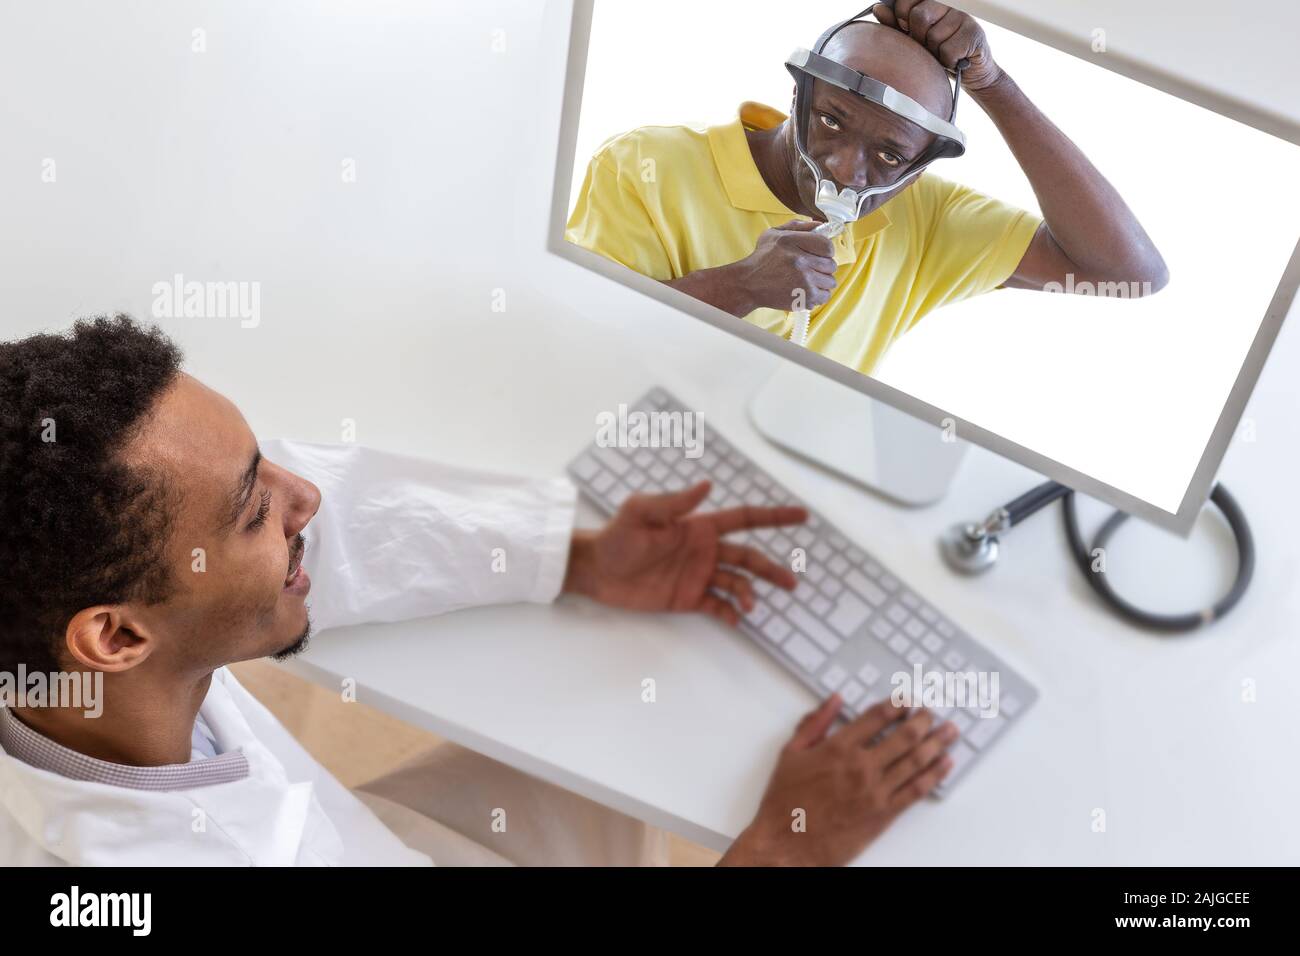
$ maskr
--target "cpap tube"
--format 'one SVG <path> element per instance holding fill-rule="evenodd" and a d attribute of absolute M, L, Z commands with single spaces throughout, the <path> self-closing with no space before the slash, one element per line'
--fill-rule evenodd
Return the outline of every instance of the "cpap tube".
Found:
<path fill-rule="evenodd" d="M 826 221 L 814 229 L 812 233 L 834 239 L 843 231 L 848 222 L 856 221 L 861 204 L 859 194 L 848 187 L 837 193 L 834 182 L 821 178 L 816 199 L 816 206 L 826 217 Z M 805 309 L 792 311 L 793 322 L 790 340 L 802 347 L 807 346 L 810 322 L 810 311 Z"/>
<path fill-rule="evenodd" d="M 790 339 L 797 344 L 806 347 L 810 323 L 810 310 L 793 311 L 793 326 Z M 841 233 L 846 225 L 845 221 L 834 216 L 828 215 L 828 220 L 812 230 L 814 234 L 821 235 L 833 239 Z"/>

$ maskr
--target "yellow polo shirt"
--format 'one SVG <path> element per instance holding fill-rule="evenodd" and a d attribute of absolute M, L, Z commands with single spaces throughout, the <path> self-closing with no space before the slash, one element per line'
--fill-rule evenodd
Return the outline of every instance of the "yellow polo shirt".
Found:
<path fill-rule="evenodd" d="M 752 159 L 744 130 L 774 128 L 787 117 L 764 104 L 745 102 L 733 123 L 704 129 L 682 126 L 641 127 L 606 141 L 591 160 L 565 234 L 569 240 L 660 281 L 737 261 L 751 254 L 762 231 L 797 218 L 767 187 Z M 808 347 L 864 373 L 870 373 L 891 344 L 935 308 L 997 288 L 1014 273 L 1042 218 L 926 172 L 898 195 L 847 228 L 834 242 L 837 286 L 828 302 L 812 311 Z M 788 339 L 793 323 L 789 312 L 763 308 L 746 315 L 747 321 Z"/>

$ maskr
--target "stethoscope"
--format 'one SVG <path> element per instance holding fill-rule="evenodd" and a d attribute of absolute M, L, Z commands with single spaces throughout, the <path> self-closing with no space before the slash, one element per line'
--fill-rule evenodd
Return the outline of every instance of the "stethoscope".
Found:
<path fill-rule="evenodd" d="M 1255 564 L 1255 548 L 1250 527 L 1238 503 L 1221 484 L 1215 484 L 1209 499 L 1225 517 L 1234 535 L 1238 556 L 1238 569 L 1234 583 L 1224 597 L 1205 610 L 1173 615 L 1152 613 L 1137 607 L 1118 594 L 1107 579 L 1104 562 L 1096 559 L 1130 515 L 1117 510 L 1104 522 L 1089 547 L 1080 531 L 1074 491 L 1056 482 L 1047 481 L 992 512 L 983 522 L 955 525 L 941 538 L 941 550 L 946 561 L 956 571 L 970 576 L 984 572 L 995 564 L 1001 552 L 1000 536 L 1039 510 L 1062 498 L 1065 528 L 1073 558 L 1090 586 L 1104 602 L 1123 618 L 1140 627 L 1166 634 L 1180 634 L 1203 627 L 1226 615 L 1241 600 L 1252 578 Z"/>

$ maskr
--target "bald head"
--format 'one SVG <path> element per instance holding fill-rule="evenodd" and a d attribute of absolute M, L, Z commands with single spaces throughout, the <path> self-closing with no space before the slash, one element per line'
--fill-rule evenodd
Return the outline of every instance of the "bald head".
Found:
<path fill-rule="evenodd" d="M 888 85 L 909 96 L 937 115 L 947 119 L 952 109 L 952 91 L 947 72 L 927 48 L 894 28 L 871 22 L 856 22 L 845 27 L 833 36 L 823 51 L 823 55 Z"/>

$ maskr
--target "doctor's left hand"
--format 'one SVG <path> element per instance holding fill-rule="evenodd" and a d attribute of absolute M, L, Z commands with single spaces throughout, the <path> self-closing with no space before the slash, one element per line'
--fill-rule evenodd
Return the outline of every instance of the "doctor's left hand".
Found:
<path fill-rule="evenodd" d="M 729 533 L 758 528 L 799 524 L 808 519 L 805 508 L 744 506 L 715 512 L 691 514 L 709 493 L 710 485 L 707 481 L 681 491 L 659 495 L 631 495 L 603 530 L 574 532 L 564 590 L 570 593 L 579 593 L 614 607 L 644 611 L 704 612 L 734 627 L 754 605 L 753 576 L 792 591 L 797 583 L 794 573 L 753 548 L 723 539 Z"/>

